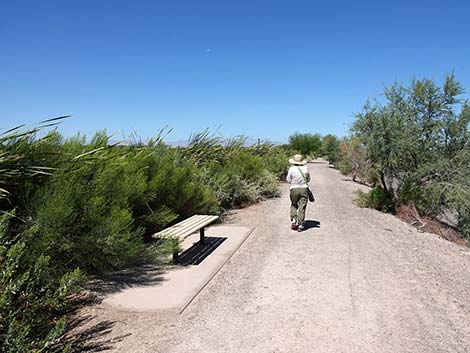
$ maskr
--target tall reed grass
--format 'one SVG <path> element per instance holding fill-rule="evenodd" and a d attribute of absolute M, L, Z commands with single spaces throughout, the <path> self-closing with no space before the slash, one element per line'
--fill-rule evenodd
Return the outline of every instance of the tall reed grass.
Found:
<path fill-rule="evenodd" d="M 134 135 L 125 141 L 112 144 L 106 132 L 99 132 L 89 141 L 82 135 L 66 138 L 55 129 L 38 137 L 39 131 L 57 123 L 59 119 L 44 122 L 37 128 L 26 130 L 21 126 L 0 135 L 0 267 L 0 345 L 5 352 L 48 351 L 71 349 L 61 340 L 68 327 L 67 316 L 71 308 L 72 299 L 83 287 L 90 275 L 98 275 L 138 263 L 157 261 L 162 250 L 145 244 L 149 236 L 173 223 L 197 213 L 221 214 L 227 209 L 244 206 L 278 194 L 278 180 L 285 171 L 287 157 L 280 147 L 266 144 L 246 148 L 242 137 L 226 141 L 206 131 L 193 135 L 186 147 L 171 147 L 162 142 L 163 130 L 154 139 L 143 141 Z"/>

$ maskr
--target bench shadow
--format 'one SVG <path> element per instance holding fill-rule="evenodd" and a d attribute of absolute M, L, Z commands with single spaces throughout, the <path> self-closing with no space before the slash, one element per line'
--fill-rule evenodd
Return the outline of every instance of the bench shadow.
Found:
<path fill-rule="evenodd" d="M 313 220 L 305 220 L 304 223 L 305 230 L 307 230 L 313 228 L 320 228 L 321 223 L 319 221 Z"/>
<path fill-rule="evenodd" d="M 101 275 L 94 278 L 88 283 L 87 288 L 99 298 L 103 298 L 110 294 L 121 291 L 128 288 L 138 286 L 152 286 L 161 283 L 165 280 L 163 275 L 175 265 L 152 265 L 140 264 L 133 267 L 115 271 L 111 273 Z M 206 237 L 204 245 L 196 243 L 179 255 L 179 266 L 199 265 L 224 242 L 228 238 L 220 237 Z"/>
<path fill-rule="evenodd" d="M 227 238 L 221 237 L 205 237 L 205 241 L 203 245 L 198 242 L 194 244 L 189 248 L 181 253 L 179 256 L 179 265 L 185 266 L 192 265 L 198 265 L 203 262 L 206 258 L 220 246 Z"/>

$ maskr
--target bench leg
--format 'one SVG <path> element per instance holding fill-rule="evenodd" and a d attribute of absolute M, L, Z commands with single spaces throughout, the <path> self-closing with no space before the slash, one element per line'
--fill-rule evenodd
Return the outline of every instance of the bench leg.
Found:
<path fill-rule="evenodd" d="M 205 229 L 204 227 L 200 229 L 200 245 L 204 245 L 205 243 Z"/>
<path fill-rule="evenodd" d="M 180 250 L 178 245 L 178 239 L 172 239 L 173 243 L 173 262 L 174 264 L 178 264 L 179 262 L 179 250 Z"/>

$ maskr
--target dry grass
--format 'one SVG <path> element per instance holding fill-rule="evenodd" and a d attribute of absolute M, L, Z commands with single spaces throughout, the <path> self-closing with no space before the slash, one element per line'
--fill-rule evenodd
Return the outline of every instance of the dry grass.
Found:
<path fill-rule="evenodd" d="M 466 239 L 456 229 L 449 226 L 443 223 L 433 219 L 421 216 L 418 212 L 413 204 L 403 205 L 398 208 L 396 212 L 396 216 L 402 220 L 414 226 L 420 230 L 426 232 L 436 234 L 443 238 L 447 240 L 464 246 L 468 246 L 470 245 Z"/>

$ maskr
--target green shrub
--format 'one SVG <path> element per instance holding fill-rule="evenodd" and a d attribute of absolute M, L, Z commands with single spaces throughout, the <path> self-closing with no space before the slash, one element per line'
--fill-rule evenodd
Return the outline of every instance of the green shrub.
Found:
<path fill-rule="evenodd" d="M 333 166 L 338 167 L 338 163 L 341 157 L 340 142 L 336 136 L 329 134 L 324 136 L 322 140 L 321 148 L 321 152 L 324 157 L 328 160 L 330 164 L 335 165 Z"/>
<path fill-rule="evenodd" d="M 90 164 L 85 164 L 71 172 L 65 171 L 58 171 L 51 179 L 49 184 L 44 188 L 37 213 L 37 223 L 44 241 L 44 248 L 49 248 L 58 263 L 65 260 L 64 267 L 79 266 L 93 272 L 97 273 L 124 266 L 139 259 L 143 252 L 142 229 L 135 226 L 130 203 L 145 191 L 145 180 L 144 175 L 129 164 L 120 162 L 102 164 L 100 160 Z"/>
<path fill-rule="evenodd" d="M 228 172 L 233 175 L 239 175 L 243 179 L 250 181 L 254 181 L 261 177 L 261 175 L 264 169 L 264 165 L 263 160 L 259 157 L 252 154 L 246 151 L 242 151 L 233 153 L 230 157 L 226 166 Z"/>
<path fill-rule="evenodd" d="M 6 212 L 0 219 L 0 346 L 7 351 L 51 351 L 56 348 L 59 341 L 68 328 L 67 314 L 73 306 L 70 299 L 86 281 L 87 275 L 101 274 L 142 261 L 157 261 L 175 246 L 171 241 L 146 246 L 145 238 L 179 220 L 200 213 L 213 214 L 278 195 L 278 176 L 285 171 L 287 158 L 281 149 L 267 144 L 245 149 L 241 139 L 223 142 L 204 133 L 195 136 L 188 148 L 172 148 L 162 143 L 158 138 L 145 143 L 140 141 L 111 146 L 105 131 L 97 133 L 89 143 L 81 134 L 65 139 L 55 130 L 37 140 L 32 133 L 21 139 L 0 141 L 0 148 L 8 152 L 8 161 L 0 160 L 7 173 L 0 174 L 0 182 L 9 185 L 0 198 L 0 211 Z"/>
<path fill-rule="evenodd" d="M 280 196 L 279 183 L 278 179 L 275 174 L 266 170 L 262 172 L 261 177 L 258 181 L 259 188 L 259 192 L 263 200 L 264 199 L 269 198 L 276 197 Z"/>
<path fill-rule="evenodd" d="M 321 145 L 322 141 L 322 138 L 320 134 L 300 133 L 297 132 L 290 136 L 289 137 L 289 148 L 297 153 L 300 153 L 305 156 L 316 156 L 320 154 Z"/>
<path fill-rule="evenodd" d="M 470 211 L 470 155 L 468 143 L 470 139 L 470 103 L 458 97 L 465 91 L 462 86 L 451 73 L 440 86 L 430 79 L 413 80 L 408 87 L 395 84 L 384 90 L 385 103 L 365 104 L 362 112 L 358 114 L 352 130 L 353 136 L 344 140 L 341 145 L 345 158 L 341 167 L 344 173 L 354 174 L 356 170 L 360 170 L 358 161 L 364 161 L 367 170 L 373 170 L 384 192 L 394 200 L 393 205 L 401 203 L 413 203 L 422 215 L 436 217 L 447 211 L 455 212 L 458 219 L 458 226 L 464 235 L 468 237 L 468 215 Z M 369 195 L 375 199 L 383 199 L 377 190 L 377 195 Z"/>
<path fill-rule="evenodd" d="M 0 265 L 2 269 L 0 273 L 0 340 L 4 351 L 21 352 L 38 351 L 54 345 L 67 329 L 65 316 L 69 305 L 69 295 L 78 290 L 85 280 L 84 273 L 78 268 L 68 271 L 56 267 L 54 260 L 43 246 L 38 227 L 32 227 L 18 234 L 13 231 L 12 222 L 14 214 L 4 214 L 0 218 Z"/>
<path fill-rule="evenodd" d="M 138 202 L 133 203 L 134 213 L 138 223 L 145 227 L 148 235 L 164 228 L 173 221 L 199 213 L 215 213 L 218 209 L 217 201 L 212 190 L 199 177 L 199 169 L 189 160 L 183 158 L 166 146 L 160 145 L 152 150 L 150 154 L 142 158 L 138 157 L 138 164 L 145 174 L 146 180 L 146 188 Z"/>
<path fill-rule="evenodd" d="M 377 185 L 368 192 L 366 193 L 360 190 L 356 191 L 357 197 L 355 201 L 359 207 L 365 207 L 372 208 L 383 211 L 390 211 L 394 209 L 394 204 L 390 196 L 381 186 Z"/>
<path fill-rule="evenodd" d="M 251 147 L 247 149 L 247 151 L 261 158 L 263 162 L 265 169 L 275 175 L 279 180 L 283 180 L 287 174 L 288 168 L 288 164 L 287 162 L 289 154 L 284 147 L 280 146 L 275 146 L 269 143 L 263 143 Z"/>
<path fill-rule="evenodd" d="M 338 164 L 338 168 L 341 174 L 347 176 L 351 174 L 353 170 L 352 166 L 349 160 L 345 159 L 341 159 Z M 353 177 L 354 180 L 357 178 Z"/>
<path fill-rule="evenodd" d="M 227 170 L 216 171 L 212 170 L 205 177 L 206 182 L 213 191 L 218 203 L 220 206 L 220 211 L 222 211 L 254 203 L 260 200 L 261 198 L 256 182 L 251 182 L 247 179 L 243 179 L 239 174 L 232 173 Z"/>

